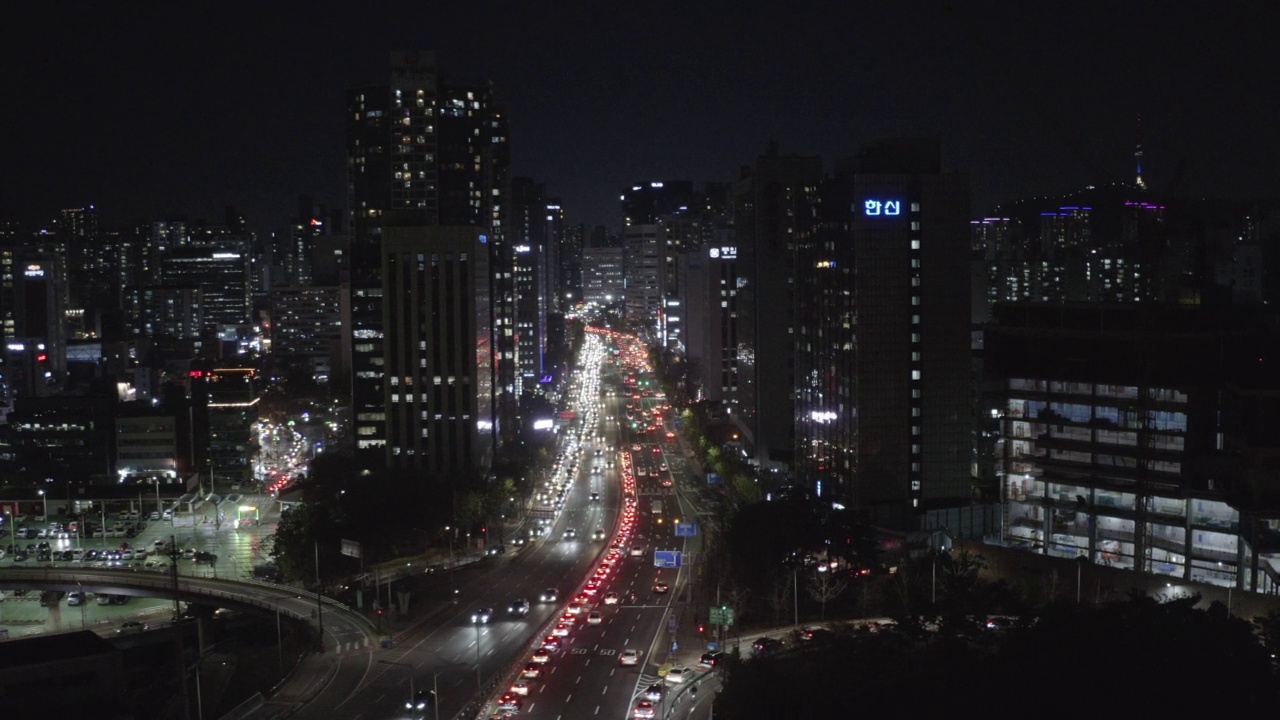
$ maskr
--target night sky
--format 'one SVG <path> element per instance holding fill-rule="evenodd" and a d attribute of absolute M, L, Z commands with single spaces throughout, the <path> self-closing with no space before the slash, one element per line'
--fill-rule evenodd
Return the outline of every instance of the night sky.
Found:
<path fill-rule="evenodd" d="M 1001 200 L 1069 190 L 1087 184 L 1131 179 L 1136 114 L 1145 116 L 1147 180 L 1156 191 L 1167 187 L 1180 160 L 1186 164 L 1180 190 L 1224 197 L 1280 196 L 1276 30 L 1280 12 L 1263 3 L 1122 3 L 726 2 L 393 2 L 389 3 L 141 3 L 165 11 L 135 10 L 118 3 L 7 3 L 0 44 L 4 80 L 0 218 L 44 219 L 61 207 L 96 204 L 108 226 L 175 215 L 221 221 L 223 205 L 236 205 L 259 233 L 281 228 L 293 215 L 299 193 L 341 208 L 345 202 L 344 91 L 351 86 L 385 83 L 390 49 L 434 49 L 445 80 L 493 82 L 496 100 L 510 115 L 513 175 L 534 177 L 563 201 L 570 222 L 619 226 L 618 193 L 635 182 L 662 179 L 731 181 L 775 138 L 784 154 L 848 157 L 862 142 L 892 135 L 939 135 L 947 169 L 969 172 L 977 215 Z"/>

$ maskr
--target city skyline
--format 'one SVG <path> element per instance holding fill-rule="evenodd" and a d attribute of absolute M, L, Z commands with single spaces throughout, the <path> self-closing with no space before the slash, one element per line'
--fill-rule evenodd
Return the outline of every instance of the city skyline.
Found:
<path fill-rule="evenodd" d="M 333 208 L 346 208 L 342 99 L 350 88 L 380 81 L 390 50 L 430 49 L 449 82 L 489 82 L 511 125 L 512 175 L 534 177 L 564 201 L 567 223 L 620 227 L 618 192 L 636 182 L 672 179 L 729 182 L 775 139 L 782 154 L 848 157 L 868 139 L 901 135 L 940 137 L 946 170 L 969 173 L 975 215 L 997 202 L 1133 178 L 1137 114 L 1144 116 L 1144 178 L 1151 189 L 1243 198 L 1276 194 L 1280 188 L 1268 171 L 1280 158 L 1266 138 L 1267 101 L 1253 80 L 1252 68 L 1263 67 L 1265 17 L 1210 11 L 1087 4 L 1065 14 L 1013 12 L 1014 6 L 995 2 L 957 9 L 920 4 L 870 9 L 823 4 L 801 10 L 659 3 L 633 10 L 572 3 L 537 9 L 481 3 L 432 11 L 391 2 L 382 13 L 311 15 L 289 5 L 239 14 L 201 4 L 141 19 L 79 4 L 35 11 L 28 28 L 57 27 L 53 35 L 29 31 L 6 42 L 7 66 L 20 69 L 10 91 L 10 154 L 0 187 L 0 216 L 41 221 L 63 207 L 97 205 L 108 226 L 180 215 L 217 221 L 224 206 L 237 206 L 257 233 L 283 228 L 304 193 Z"/>

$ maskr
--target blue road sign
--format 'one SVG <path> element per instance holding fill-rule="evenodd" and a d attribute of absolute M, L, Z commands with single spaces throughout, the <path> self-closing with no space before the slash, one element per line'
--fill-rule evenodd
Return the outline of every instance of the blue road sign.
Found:
<path fill-rule="evenodd" d="M 677 537 L 693 537 L 697 536 L 697 524 L 693 522 L 677 522 L 674 526 L 674 535 Z"/>
<path fill-rule="evenodd" d="M 723 484 L 723 480 L 721 475 L 717 473 L 707 472 L 707 485 L 719 484 Z"/>
<path fill-rule="evenodd" d="M 655 550 L 654 557 L 654 566 L 661 568 L 677 568 L 681 567 L 682 555 L 682 551 L 669 551 Z"/>
<path fill-rule="evenodd" d="M 674 614 L 668 616 L 668 632 L 673 634 L 678 632 L 679 624 L 679 616 Z"/>
<path fill-rule="evenodd" d="M 676 416 L 672 421 L 673 427 L 676 429 L 682 429 L 683 425 L 682 417 Z"/>

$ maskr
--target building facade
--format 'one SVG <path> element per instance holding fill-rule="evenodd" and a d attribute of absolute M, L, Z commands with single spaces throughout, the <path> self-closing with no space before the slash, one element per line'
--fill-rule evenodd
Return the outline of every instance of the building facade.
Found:
<path fill-rule="evenodd" d="M 420 471 L 430 479 L 453 482 L 484 477 L 493 454 L 496 416 L 493 370 L 495 352 L 490 324 L 488 251 L 486 236 L 473 226 L 387 228 L 383 238 L 383 273 L 389 295 L 398 301 L 385 303 L 384 326 L 388 329 L 385 350 L 387 383 L 383 400 L 387 441 L 383 449 L 386 466 Z"/>

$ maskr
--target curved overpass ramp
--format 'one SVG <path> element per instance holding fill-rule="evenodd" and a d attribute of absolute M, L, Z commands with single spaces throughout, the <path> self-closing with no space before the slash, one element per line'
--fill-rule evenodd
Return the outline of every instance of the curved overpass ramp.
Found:
<path fill-rule="evenodd" d="M 57 590 L 67 592 L 77 590 L 143 597 L 175 599 L 193 603 L 280 614 L 314 623 L 318 614 L 323 623 L 326 647 L 342 652 L 370 647 L 377 639 L 374 629 L 366 618 L 343 603 L 304 590 L 267 583 L 157 573 L 130 569 L 96 568 L 22 568 L 0 567 L 0 589 Z"/>

